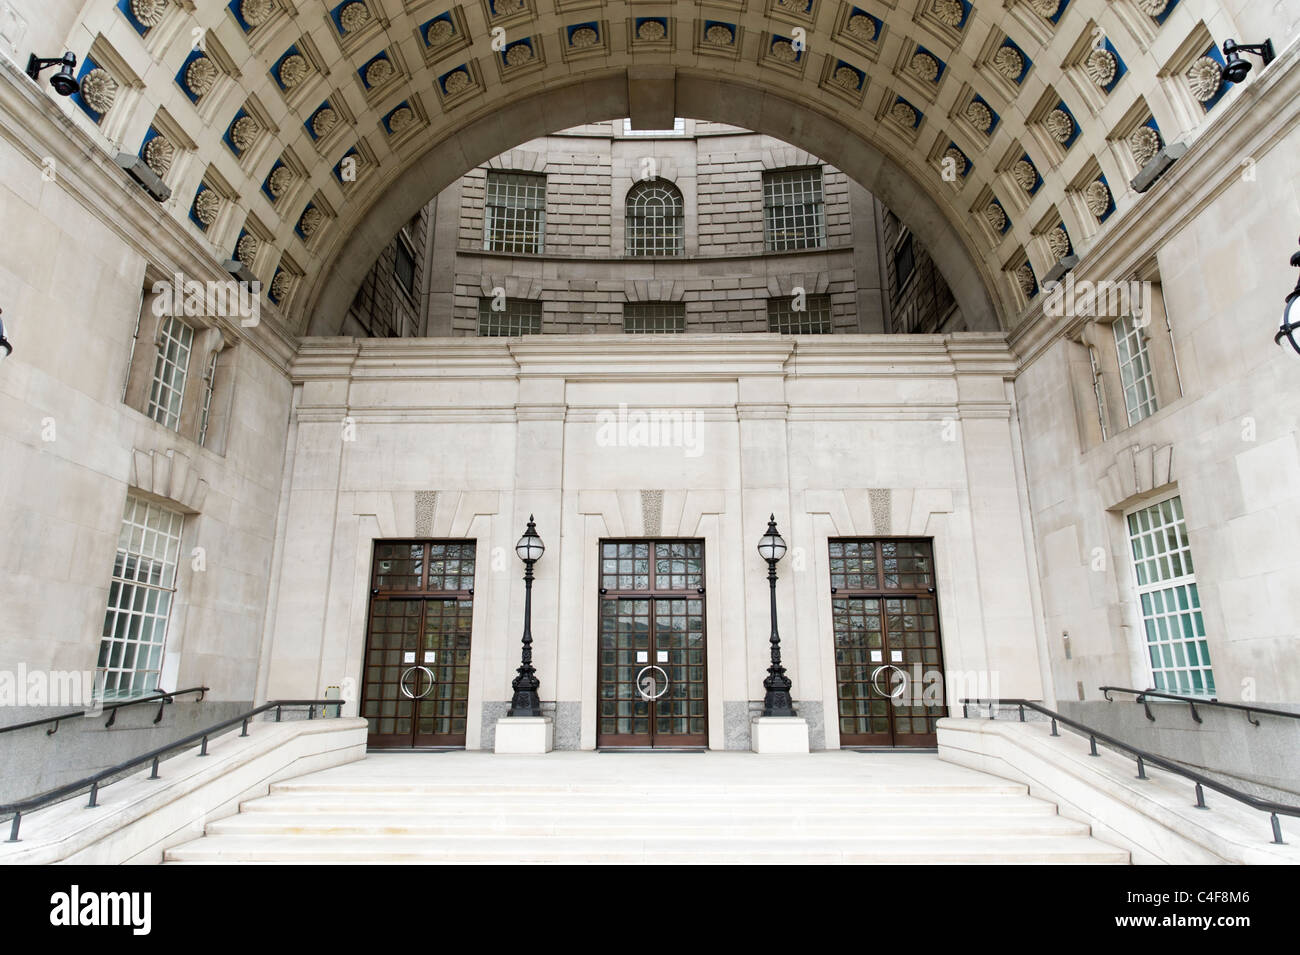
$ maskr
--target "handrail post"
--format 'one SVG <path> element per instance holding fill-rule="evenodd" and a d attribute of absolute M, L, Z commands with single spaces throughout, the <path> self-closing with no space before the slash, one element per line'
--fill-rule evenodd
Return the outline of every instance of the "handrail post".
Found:
<path fill-rule="evenodd" d="M 248 732 L 249 722 L 248 718 L 245 718 L 242 723 L 241 737 L 248 737 Z"/>
<path fill-rule="evenodd" d="M 1245 711 L 1247 720 L 1255 726 L 1257 727 L 1261 725 L 1260 721 L 1252 718 L 1251 711 L 1248 706 Z"/>
<path fill-rule="evenodd" d="M 1203 719 L 1199 716 L 1195 702 L 1189 702 L 1192 717 L 1197 724 L 1203 723 Z"/>
<path fill-rule="evenodd" d="M 51 736 L 55 734 L 58 730 L 60 720 L 56 719 L 53 723 L 51 728 L 47 732 L 47 736 Z"/>
<path fill-rule="evenodd" d="M 197 755 L 202 756 L 207 756 L 208 735 L 204 735 L 202 739 L 200 753 Z"/>
<path fill-rule="evenodd" d="M 1136 758 L 1137 762 L 1138 773 L 1137 778 L 1144 780 L 1148 779 L 1145 773 L 1144 762 L 1143 756 L 1139 754 Z"/>
<path fill-rule="evenodd" d="M 1209 808 L 1205 802 L 1203 787 L 1200 782 L 1196 782 L 1195 787 L 1196 797 L 1197 801 L 1195 807 L 1204 810 Z"/>
<path fill-rule="evenodd" d="M 1285 844 L 1283 839 L 1277 812 L 1271 814 L 1271 823 L 1273 834 L 1273 843 L 1281 845 Z"/>
<path fill-rule="evenodd" d="M 90 799 L 87 808 L 93 808 L 97 807 L 97 797 L 99 782 L 97 780 L 92 783 L 90 791 Z"/>
<path fill-rule="evenodd" d="M 1090 756 L 1096 757 L 1100 755 L 1097 750 L 1096 738 L 1095 735 L 1090 735 L 1089 739 L 1090 741 Z"/>
<path fill-rule="evenodd" d="M 315 707 L 314 705 L 309 705 L 308 712 L 308 720 L 314 720 Z"/>
<path fill-rule="evenodd" d="M 1051 736 L 1055 737 L 1059 737 L 1060 735 L 1058 731 L 1057 722 L 1056 718 L 1052 716 L 1051 723 Z"/>
<path fill-rule="evenodd" d="M 1148 697 L 1144 694 L 1138 694 L 1135 702 L 1140 702 L 1144 707 L 1144 712 L 1147 720 L 1155 723 L 1155 718 L 1151 710 Z"/>
<path fill-rule="evenodd" d="M 115 723 L 118 707 L 110 707 L 108 720 L 104 723 L 104 728 L 109 728 L 116 724 Z"/>
<path fill-rule="evenodd" d="M 278 705 L 276 707 L 276 723 L 281 722 L 282 707 Z"/>
<path fill-rule="evenodd" d="M 1018 708 L 1019 710 L 1019 721 L 1023 723 L 1026 721 L 1025 714 L 1025 708 L 1023 704 L 1020 704 Z"/>
<path fill-rule="evenodd" d="M 160 757 L 155 756 L 153 760 L 151 774 L 149 778 L 152 779 L 159 779 L 159 767 Z"/>
<path fill-rule="evenodd" d="M 164 700 L 160 701 L 158 711 L 152 723 L 156 725 L 161 721 L 164 711 L 164 704 L 170 700 L 165 698 Z"/>
<path fill-rule="evenodd" d="M 20 841 L 18 837 L 19 829 L 21 818 L 21 812 L 15 812 L 11 825 L 11 830 L 8 842 L 13 843 Z"/>
<path fill-rule="evenodd" d="M 969 705 L 967 701 L 963 700 L 962 704 L 963 714 L 964 719 L 969 719 Z M 340 716 L 341 714 L 341 708 L 340 710 Z"/>

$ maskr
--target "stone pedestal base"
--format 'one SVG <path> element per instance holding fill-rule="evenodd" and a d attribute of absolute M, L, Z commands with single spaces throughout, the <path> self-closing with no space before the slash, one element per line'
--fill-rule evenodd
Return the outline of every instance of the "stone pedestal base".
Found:
<path fill-rule="evenodd" d="M 553 721 L 550 717 L 506 717 L 498 720 L 496 726 L 494 752 L 498 754 L 543 754 L 552 751 L 554 734 Z"/>
<path fill-rule="evenodd" d="M 758 717 L 751 720 L 751 747 L 753 752 L 761 754 L 774 754 L 809 753 L 809 734 L 807 720 L 796 717 Z"/>

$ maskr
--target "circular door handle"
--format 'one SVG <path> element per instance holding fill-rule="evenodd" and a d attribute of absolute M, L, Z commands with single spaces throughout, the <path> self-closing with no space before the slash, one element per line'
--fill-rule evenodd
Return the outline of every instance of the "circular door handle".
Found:
<path fill-rule="evenodd" d="M 652 664 L 644 667 L 638 672 L 635 681 L 636 688 L 643 700 L 651 701 L 660 699 L 667 691 L 669 683 L 666 671 L 658 665 Z M 657 670 L 663 677 L 661 688 L 654 694 L 657 685 L 653 677 L 645 677 L 649 670 Z M 647 684 L 652 692 L 646 691 Z"/>
<path fill-rule="evenodd" d="M 399 682 L 399 687 L 404 696 L 410 699 L 421 699 L 427 695 L 431 690 L 435 681 L 432 671 L 427 666 L 417 665 L 408 668 L 402 675 Z M 418 670 L 422 671 L 428 676 L 429 682 L 425 689 L 417 695 L 412 693 L 407 687 L 407 676 Z"/>
<path fill-rule="evenodd" d="M 872 672 L 870 680 L 873 687 L 878 693 L 892 699 L 900 699 L 907 690 L 907 675 L 905 670 L 891 663 L 879 666 Z M 888 692 L 880 687 L 878 680 L 879 676 L 886 670 L 893 670 L 903 675 L 903 679 L 899 681 L 895 691 Z"/>

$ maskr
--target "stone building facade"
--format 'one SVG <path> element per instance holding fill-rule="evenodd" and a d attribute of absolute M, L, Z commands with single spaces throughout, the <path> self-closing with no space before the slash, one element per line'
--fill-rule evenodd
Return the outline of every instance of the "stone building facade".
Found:
<path fill-rule="evenodd" d="M 8 594 L 0 625 L 0 669 L 104 673 L 119 691 L 204 684 L 219 702 L 340 693 L 360 707 L 393 556 L 400 542 L 471 548 L 480 579 L 453 592 L 471 644 L 459 705 L 466 745 L 483 745 L 511 691 L 525 602 L 513 545 L 532 514 L 548 544 L 533 590 L 535 661 L 569 746 L 599 742 L 602 571 L 606 545 L 704 543 L 704 625 L 706 745 L 739 745 L 746 709 L 764 696 L 770 593 L 754 543 L 774 513 L 790 545 L 776 600 L 798 702 L 830 748 L 849 736 L 837 658 L 837 601 L 881 595 L 831 593 L 836 547 L 926 546 L 931 582 L 914 586 L 950 667 L 1000 678 L 1000 693 L 1058 703 L 1097 701 L 1100 684 L 1126 683 L 1293 706 L 1300 699 L 1297 357 L 1273 344 L 1300 220 L 1300 12 L 1255 0 L 1004 2 L 785 5 L 717 2 L 717 17 L 635 3 L 490 5 L 363 3 L 346 26 L 319 2 L 125 4 L 9 1 L 0 20 L 0 306 L 13 353 L 0 362 L 0 519 Z M 624 206 L 648 147 L 621 129 L 664 130 L 689 116 L 685 137 L 652 136 L 656 173 L 683 196 L 683 255 L 628 260 Z M 766 252 L 759 233 L 763 174 L 821 164 L 827 205 L 826 248 Z M 491 173 L 548 176 L 541 250 L 504 253 L 481 248 Z M 875 198 L 912 233 L 915 286 L 927 254 L 951 293 L 966 332 L 910 320 L 906 281 L 889 291 L 894 248 Z M 833 336 L 773 335 L 762 324 L 767 300 L 798 281 L 832 298 Z M 194 309 L 154 309 L 154 297 L 175 278 L 226 289 L 235 255 L 262 284 L 250 310 L 200 298 Z M 386 305 L 378 279 L 357 298 L 378 255 L 420 213 L 411 246 L 414 301 Z M 478 337 L 484 300 L 540 301 L 541 336 Z M 614 335 L 629 303 L 682 302 L 688 331 L 674 337 Z M 27 54 L 73 50 L 85 93 L 69 99 L 23 74 Z M 1229 82 L 1221 48 L 1228 37 L 1274 40 L 1276 58 Z M 1112 310 L 1051 292 L 1049 277 L 1141 291 Z M 156 200 L 118 162 L 155 173 L 171 197 Z M 788 36 L 798 25 L 824 40 L 800 52 Z M 505 23 L 515 53 L 492 48 L 493 29 Z"/>
<path fill-rule="evenodd" d="M 621 333 L 626 331 L 839 333 L 958 331 L 964 328 L 955 300 L 922 245 L 915 243 L 915 271 L 898 278 L 899 247 L 912 238 L 882 203 L 832 165 L 778 140 L 720 123 L 678 119 L 672 130 L 632 130 L 626 120 L 589 124 L 529 142 L 475 169 L 438 195 L 382 252 L 360 288 L 345 328 L 361 335 L 472 335 L 497 332 L 480 319 L 488 300 L 502 297 L 539 318 L 536 331 L 549 334 Z M 503 253 L 503 243 L 488 235 L 489 182 L 523 175 L 541 191 L 536 251 Z M 663 183 L 679 206 L 675 248 L 637 247 L 627 233 L 637 217 L 631 205 L 638 184 Z M 809 235 L 784 236 L 773 208 L 782 175 L 811 190 Z M 405 288 L 393 264 L 404 255 L 420 260 L 414 294 Z M 362 318 L 390 314 L 397 308 L 401 317 L 388 322 Z M 515 322 L 505 330 L 527 334 L 532 326 Z"/>

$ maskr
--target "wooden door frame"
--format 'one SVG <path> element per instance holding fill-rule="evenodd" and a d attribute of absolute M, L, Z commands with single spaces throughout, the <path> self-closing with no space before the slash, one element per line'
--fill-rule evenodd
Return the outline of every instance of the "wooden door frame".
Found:
<path fill-rule="evenodd" d="M 595 704 L 596 708 L 596 748 L 632 750 L 707 749 L 709 745 L 709 678 L 707 574 L 709 566 L 707 540 L 703 537 L 683 537 L 679 536 L 643 537 L 599 537 L 596 542 L 597 557 L 595 564 L 597 611 Z M 648 743 L 640 744 L 641 737 L 634 734 L 602 735 L 600 731 L 601 645 L 600 601 L 621 599 L 636 600 L 644 599 L 650 601 L 649 630 L 650 655 L 654 654 L 656 647 L 655 601 L 669 599 L 698 599 L 701 603 L 701 618 L 704 627 L 701 644 L 704 655 L 704 730 L 702 734 L 689 734 L 685 742 L 677 735 L 678 742 L 656 747 L 656 733 L 657 701 L 648 701 Z M 603 572 L 601 547 L 607 543 L 647 543 L 651 545 L 649 583 L 649 589 L 644 591 L 601 588 Z M 705 585 L 695 590 L 661 590 L 655 586 L 654 546 L 661 543 L 699 543 L 701 547 L 700 579 Z"/>
<path fill-rule="evenodd" d="M 934 536 L 892 535 L 832 535 L 824 539 L 827 567 L 825 584 L 831 601 L 830 638 L 833 673 L 833 712 L 841 749 L 866 749 L 933 748 L 937 746 L 937 736 L 931 740 L 930 734 L 903 734 L 902 740 L 895 728 L 897 715 L 893 703 L 886 703 L 890 729 L 888 741 L 877 738 L 880 734 L 869 734 L 870 738 L 848 737 L 839 729 L 840 683 L 835 668 L 834 600 L 838 598 L 855 599 L 877 599 L 881 601 L 881 633 L 885 651 L 889 649 L 888 609 L 884 602 L 892 598 L 927 597 L 932 599 L 939 655 L 938 667 L 946 682 L 945 662 L 947 657 L 939 595 L 940 588 L 936 552 L 936 542 Z M 877 562 L 877 589 L 871 590 L 863 589 L 839 592 L 831 586 L 829 546 L 835 542 L 871 542 L 876 545 L 887 543 L 926 543 L 929 547 L 930 573 L 933 585 L 924 590 L 912 589 L 884 589 L 884 558 Z M 945 684 L 940 717 L 948 715 Z"/>
<path fill-rule="evenodd" d="M 474 659 L 473 620 L 475 588 L 448 590 L 432 590 L 428 587 L 430 558 L 427 550 L 422 560 L 421 587 L 417 590 L 402 590 L 382 591 L 376 585 L 377 549 L 382 545 L 449 545 L 468 546 L 473 554 L 475 584 L 478 579 L 478 542 L 475 538 L 401 537 L 397 538 L 375 538 L 371 540 L 365 638 L 362 651 L 361 676 L 358 698 L 358 714 L 364 718 L 367 680 L 373 631 L 373 609 L 376 602 L 383 602 L 412 600 L 420 603 L 418 641 L 423 642 L 428 605 L 433 601 L 459 602 L 470 600 L 470 660 L 467 666 L 466 693 L 466 732 L 461 734 L 426 734 L 422 737 L 418 730 L 420 699 L 412 699 L 411 730 L 408 743 L 401 742 L 402 734 L 388 734 L 381 743 L 375 740 L 376 734 L 367 732 L 367 749 L 465 749 L 471 715 L 469 704 L 470 670 Z"/>

